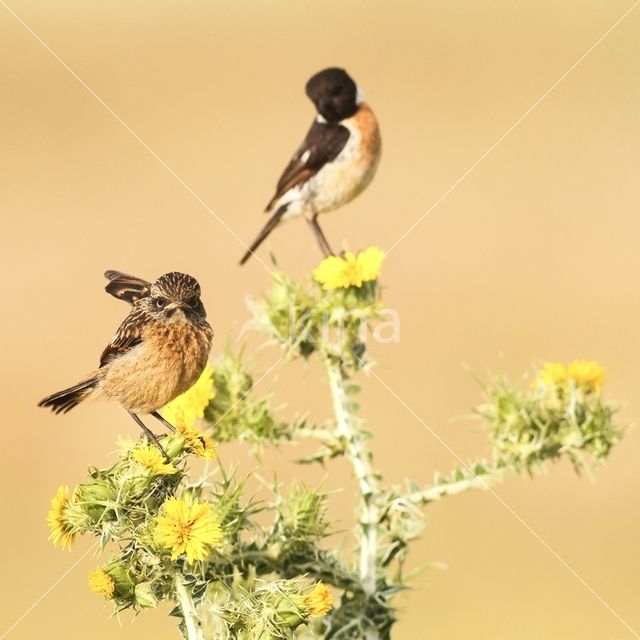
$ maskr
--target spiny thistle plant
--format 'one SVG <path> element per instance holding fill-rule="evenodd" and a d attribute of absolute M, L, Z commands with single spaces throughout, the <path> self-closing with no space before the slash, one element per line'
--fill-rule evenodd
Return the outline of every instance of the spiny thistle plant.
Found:
<path fill-rule="evenodd" d="M 52 500 L 48 521 L 54 545 L 71 550 L 78 535 L 93 535 L 111 556 L 89 575 L 89 588 L 112 602 L 115 611 L 153 609 L 164 600 L 173 603 L 182 636 L 187 640 L 223 639 L 262 640 L 281 638 L 388 639 L 395 620 L 394 599 L 408 584 L 405 570 L 410 545 L 422 529 L 424 504 L 473 488 L 486 488 L 509 473 L 536 472 L 552 461 L 567 457 L 578 471 L 605 460 L 624 430 L 613 422 L 616 408 L 602 396 L 604 370 L 597 362 L 576 361 L 569 364 L 547 363 L 535 369 L 532 383 L 512 385 L 503 377 L 492 377 L 483 384 L 485 400 L 474 410 L 486 426 L 492 448 L 488 456 L 438 476 L 430 484 L 409 481 L 403 486 L 387 486 L 374 466 L 369 447 L 370 434 L 358 414 L 356 378 L 361 370 L 371 367 L 365 338 L 384 318 L 378 281 L 384 254 L 376 248 L 323 260 L 310 281 L 299 283 L 278 272 L 266 297 L 250 301 L 251 325 L 288 359 L 318 359 L 324 368 L 332 402 L 332 417 L 319 425 L 302 418 L 280 420 L 268 397 L 258 395 L 244 358 L 227 350 L 191 389 L 164 408 L 164 417 L 176 425 L 176 432 L 160 438 L 165 455 L 145 441 L 121 440 L 114 465 L 104 469 L 90 468 L 87 479 L 72 490 L 61 486 Z M 355 549 L 340 551 L 323 543 L 332 532 L 328 494 L 296 482 L 287 487 L 273 484 L 270 499 L 261 502 L 246 494 L 246 483 L 219 461 L 218 452 L 226 443 L 240 441 L 263 453 L 260 463 L 268 467 L 267 447 L 302 438 L 318 441 L 317 451 L 300 462 L 351 465 L 356 484 Z M 198 458 L 204 461 L 204 473 L 193 478 L 189 468 Z"/>

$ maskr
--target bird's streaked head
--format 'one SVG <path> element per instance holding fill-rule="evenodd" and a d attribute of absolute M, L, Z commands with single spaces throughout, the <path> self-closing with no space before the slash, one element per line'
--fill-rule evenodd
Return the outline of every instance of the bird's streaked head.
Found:
<path fill-rule="evenodd" d="M 306 85 L 306 94 L 311 99 L 320 115 L 328 122 L 335 123 L 352 116 L 358 111 L 360 101 L 358 87 L 346 71 L 340 68 L 327 68 L 317 73 L 309 79 Z"/>
<path fill-rule="evenodd" d="M 206 318 L 206 312 L 200 298 L 201 291 L 199 283 L 190 275 L 178 272 L 170 272 L 159 277 L 151 286 L 149 295 L 140 301 L 140 304 L 144 304 L 149 312 L 158 318 L 170 322 L 180 321 L 184 319 L 188 321 L 194 321 Z"/>

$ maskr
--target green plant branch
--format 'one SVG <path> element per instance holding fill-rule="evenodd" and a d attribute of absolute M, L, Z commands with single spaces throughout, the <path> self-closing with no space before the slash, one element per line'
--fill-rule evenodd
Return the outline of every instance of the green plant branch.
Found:
<path fill-rule="evenodd" d="M 204 638 L 200 625 L 198 616 L 195 605 L 191 596 L 186 587 L 183 574 L 177 571 L 174 575 L 174 583 L 175 591 L 179 606 L 183 617 L 186 636 L 186 640 L 204 640 Z"/>
<path fill-rule="evenodd" d="M 440 500 L 445 497 L 461 493 L 473 489 L 489 489 L 492 484 L 501 481 L 507 469 L 494 467 L 486 467 L 480 470 L 474 469 L 473 464 L 463 469 L 456 470 L 451 479 L 444 479 L 431 486 L 421 489 L 413 489 L 406 496 L 412 503 L 425 505 Z"/>
<path fill-rule="evenodd" d="M 346 441 L 346 453 L 353 467 L 359 490 L 359 522 L 358 526 L 359 558 L 359 574 L 363 591 L 369 597 L 375 596 L 377 585 L 377 553 L 379 516 L 376 502 L 377 490 L 377 481 L 370 462 L 371 457 L 364 444 L 364 437 L 357 425 L 351 409 L 345 377 L 339 363 L 327 355 L 324 359 L 328 375 L 336 421 L 337 431 Z M 376 640 L 380 637 L 376 628 L 371 628 L 366 631 L 366 640 Z"/>
<path fill-rule="evenodd" d="M 318 440 L 319 442 L 327 444 L 334 444 L 336 441 L 335 433 L 327 429 L 317 428 L 300 427 L 295 432 L 295 436 L 299 438 L 312 439 Z"/>

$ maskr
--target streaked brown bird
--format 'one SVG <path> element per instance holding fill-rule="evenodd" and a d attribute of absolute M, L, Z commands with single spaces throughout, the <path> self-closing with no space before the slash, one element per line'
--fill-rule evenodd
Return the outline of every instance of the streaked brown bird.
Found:
<path fill-rule="evenodd" d="M 141 420 L 139 414 L 150 414 L 173 431 L 173 426 L 158 413 L 159 409 L 184 392 L 196 382 L 206 366 L 212 343 L 213 332 L 207 321 L 199 284 L 192 276 L 177 272 L 164 274 L 153 283 L 116 271 L 106 271 L 105 276 L 110 280 L 105 291 L 133 305 L 131 310 L 100 357 L 99 367 L 76 385 L 46 397 L 37 405 L 50 408 L 56 413 L 65 413 L 86 399 L 111 399 L 119 403 L 132 417 L 148 438 L 160 446 L 155 435 Z"/>
<path fill-rule="evenodd" d="M 381 151 L 381 140 L 377 121 L 371 109 L 363 101 L 362 93 L 347 72 L 339 68 L 327 68 L 312 76 L 306 84 L 306 93 L 315 106 L 317 115 L 303 142 L 286 167 L 276 187 L 276 192 L 265 210 L 272 215 L 240 261 L 243 265 L 272 231 L 284 221 L 303 215 L 311 227 L 322 252 L 327 256 L 333 252 L 318 222 L 319 215 L 336 209 L 349 202 L 366 188 L 375 174 Z"/>

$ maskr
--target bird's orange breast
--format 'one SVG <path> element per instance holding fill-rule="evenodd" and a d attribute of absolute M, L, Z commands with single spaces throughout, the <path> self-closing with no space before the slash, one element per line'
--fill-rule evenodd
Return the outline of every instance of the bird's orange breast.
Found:
<path fill-rule="evenodd" d="M 177 322 L 168 324 L 156 323 L 150 324 L 143 332 L 143 342 L 129 352 L 110 363 L 104 375 L 100 390 L 103 394 L 118 401 L 126 409 L 135 413 L 148 413 L 158 410 L 193 385 L 198 379 L 207 363 L 212 339 L 212 331 L 208 325 L 196 325 L 189 323 Z"/>
<path fill-rule="evenodd" d="M 373 112 L 368 105 L 363 103 L 353 118 L 354 125 L 358 129 L 360 136 L 360 140 L 361 154 L 365 157 L 378 160 L 381 150 L 381 137 L 377 121 Z"/>

